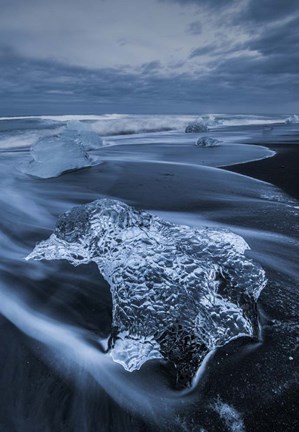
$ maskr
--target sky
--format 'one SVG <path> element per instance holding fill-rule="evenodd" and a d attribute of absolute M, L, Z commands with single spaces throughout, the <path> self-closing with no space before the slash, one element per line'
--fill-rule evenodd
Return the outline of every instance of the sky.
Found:
<path fill-rule="evenodd" d="M 94 114 L 111 113 L 189 113 L 278 113 L 299 113 L 299 0 L 0 0 L 0 115 Z"/>

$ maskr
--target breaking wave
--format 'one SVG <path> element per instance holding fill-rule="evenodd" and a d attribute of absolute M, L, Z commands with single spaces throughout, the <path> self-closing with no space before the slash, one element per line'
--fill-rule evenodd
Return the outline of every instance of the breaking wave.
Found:
<path fill-rule="evenodd" d="M 39 124 L 47 125 L 52 128 L 75 123 L 83 129 L 84 125 L 101 136 L 125 135 L 154 132 L 184 131 L 189 124 L 197 123 L 207 128 L 213 128 L 237 126 L 248 125 L 264 125 L 294 123 L 297 116 L 292 116 L 288 118 L 285 116 L 276 116 L 238 115 L 216 114 L 210 114 L 198 116 L 194 115 L 140 115 L 118 114 L 107 114 L 105 115 L 78 115 L 44 116 L 12 117 L 0 117 L 0 128 L 4 127 L 3 125 L 13 122 L 22 123 L 30 121 Z M 34 134 L 27 137 L 22 135 L 23 141 L 21 145 L 29 145 L 33 144 Z M 12 143 L 2 144 L 0 141 L 0 146 L 10 147 Z"/>
<path fill-rule="evenodd" d="M 291 116 L 287 118 L 285 122 L 288 124 L 298 124 L 299 122 L 299 116 L 295 114 L 291 115 Z"/>

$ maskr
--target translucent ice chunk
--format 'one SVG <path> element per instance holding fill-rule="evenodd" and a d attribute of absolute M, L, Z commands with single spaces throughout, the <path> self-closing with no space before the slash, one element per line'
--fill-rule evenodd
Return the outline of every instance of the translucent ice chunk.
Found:
<path fill-rule="evenodd" d="M 92 158 L 87 152 L 88 149 L 95 148 L 102 145 L 102 140 L 96 133 L 90 130 L 79 122 L 69 122 L 60 134 L 40 139 L 36 144 L 31 147 L 31 152 L 32 160 L 20 167 L 20 170 L 25 173 L 42 178 L 48 178 L 55 177 L 66 171 L 89 167 L 98 163 L 96 158 Z"/>
<path fill-rule="evenodd" d="M 185 131 L 187 133 L 199 133 L 208 131 L 210 127 L 214 127 L 222 124 L 222 120 L 218 120 L 212 115 L 207 115 L 209 116 L 198 117 L 196 121 L 189 123 L 186 128 Z"/>
<path fill-rule="evenodd" d="M 193 122 L 186 126 L 185 133 L 197 133 L 206 132 L 208 131 L 208 127 L 203 123 L 199 122 Z"/>
<path fill-rule="evenodd" d="M 220 141 L 216 139 L 209 137 L 206 136 L 198 138 L 198 139 L 195 144 L 196 146 L 205 147 L 214 147 L 219 145 Z"/>
<path fill-rule="evenodd" d="M 143 363 L 151 359 L 163 358 L 163 357 L 160 351 L 160 346 L 155 340 L 153 336 L 149 337 L 137 336 L 133 337 L 132 338 L 128 332 L 120 332 L 117 337 L 114 344 L 114 348 L 111 352 L 111 355 L 114 361 L 122 365 L 126 370 L 131 371 L 140 369 Z"/>
<path fill-rule="evenodd" d="M 124 368 L 130 371 L 137 369 L 148 359 L 164 357 L 175 364 L 180 384 L 186 385 L 191 381 L 206 353 L 240 336 L 257 336 L 257 323 L 256 302 L 266 282 L 264 270 L 244 255 L 249 248 L 243 238 L 227 230 L 203 227 L 197 229 L 167 222 L 146 212 L 139 211 L 117 200 L 103 199 L 71 209 L 60 217 L 53 233 L 48 240 L 39 243 L 26 259 L 66 259 L 74 265 L 94 261 L 110 285 L 113 303 L 113 338 L 111 354 L 114 360 L 122 364 Z"/>
<path fill-rule="evenodd" d="M 92 160 L 91 160 L 81 144 L 79 144 L 70 139 L 64 137 L 62 141 L 61 137 L 53 136 L 55 137 L 49 137 L 42 139 L 36 144 L 31 149 L 32 160 L 26 165 L 24 165 L 20 168 L 22 172 L 42 178 L 48 178 L 55 177 L 67 171 L 92 166 Z"/>

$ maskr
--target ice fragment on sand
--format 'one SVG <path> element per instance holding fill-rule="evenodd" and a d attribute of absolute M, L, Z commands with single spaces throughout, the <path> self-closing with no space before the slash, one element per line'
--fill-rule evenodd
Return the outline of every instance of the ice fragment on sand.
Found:
<path fill-rule="evenodd" d="M 37 245 L 27 259 L 47 260 L 66 259 L 74 265 L 94 261 L 110 285 L 113 303 L 112 358 L 129 371 L 138 369 L 146 360 L 163 357 L 175 364 L 179 383 L 183 385 L 189 384 L 205 355 L 210 351 L 240 336 L 256 336 L 258 329 L 257 323 L 256 302 L 266 282 L 264 270 L 244 255 L 249 247 L 243 238 L 225 229 L 207 228 L 195 228 L 169 223 L 160 218 L 116 200 L 102 199 L 89 204 L 76 207 L 61 216 L 52 235 Z"/>
<path fill-rule="evenodd" d="M 27 164 L 23 164 L 20 168 L 21 172 L 42 178 L 48 178 L 55 177 L 67 171 L 93 166 L 98 162 L 96 158 L 92 158 L 87 152 L 88 149 L 100 146 L 102 142 L 96 133 L 77 124 L 78 122 L 69 122 L 60 134 L 48 137 L 41 138 L 36 144 L 31 147 L 31 153 L 32 159 Z"/>
<path fill-rule="evenodd" d="M 199 133 L 208 131 L 208 127 L 204 124 L 199 122 L 196 122 L 188 124 L 185 130 L 185 133 Z"/>
<path fill-rule="evenodd" d="M 220 141 L 216 139 L 209 137 L 206 136 L 198 138 L 195 144 L 196 146 L 203 147 L 214 147 L 219 145 L 220 143 Z"/>
<path fill-rule="evenodd" d="M 210 127 L 214 127 L 222 124 L 222 120 L 217 120 L 213 115 L 210 115 L 206 116 L 200 117 L 195 121 L 188 124 L 185 130 L 186 133 L 197 133 L 206 132 L 208 131 Z"/>

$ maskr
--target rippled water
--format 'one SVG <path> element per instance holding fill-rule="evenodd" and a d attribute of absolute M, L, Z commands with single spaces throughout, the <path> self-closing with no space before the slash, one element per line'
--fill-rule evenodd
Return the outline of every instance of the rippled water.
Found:
<path fill-rule="evenodd" d="M 209 133 L 223 144 L 212 148 L 200 148 L 194 145 L 199 135 L 187 136 L 180 131 L 138 134 L 133 136 L 105 137 L 110 145 L 90 152 L 103 161 L 99 165 L 44 180 L 29 176 L 19 171 L 17 167 L 30 157 L 29 148 L 40 137 L 56 133 L 62 126 L 51 120 L 2 120 L 0 163 L 1 173 L 1 230 L 0 234 L 1 274 L 1 388 L 5 396 L 0 411 L 3 431 L 68 431 L 207 430 L 264 430 L 274 421 L 287 425 L 285 430 L 291 430 L 296 382 L 295 368 L 298 318 L 298 203 L 271 185 L 217 168 L 228 164 L 272 156 L 272 151 L 251 144 L 266 142 L 263 126 L 219 127 Z M 251 249 L 246 255 L 265 269 L 268 282 L 258 301 L 260 340 L 238 339 L 210 353 L 199 368 L 192 389 L 180 391 L 174 385 L 175 369 L 165 361 L 153 360 L 143 365 L 139 371 L 127 372 L 106 353 L 112 322 L 112 301 L 109 286 L 92 263 L 75 268 L 65 261 L 24 261 L 37 242 L 49 237 L 59 215 L 77 205 L 85 204 L 103 197 L 114 198 L 176 224 L 194 227 L 226 228 L 245 239 Z M 271 133 L 277 143 L 284 135 L 295 136 L 295 125 L 278 125 Z M 284 413 L 278 420 L 280 409 Z"/>

